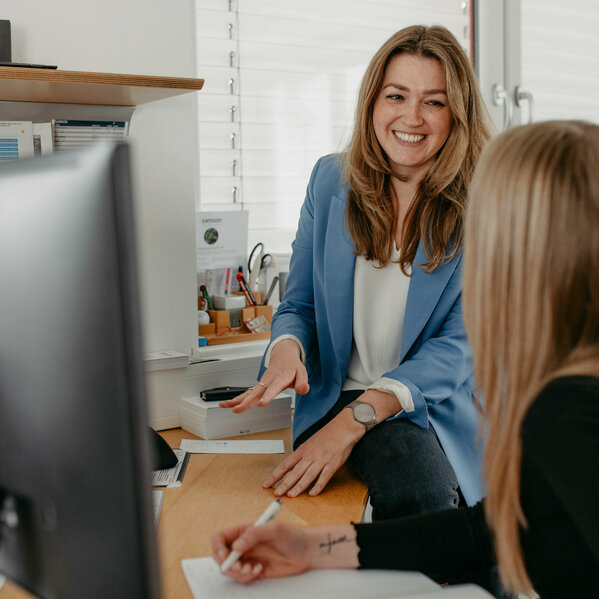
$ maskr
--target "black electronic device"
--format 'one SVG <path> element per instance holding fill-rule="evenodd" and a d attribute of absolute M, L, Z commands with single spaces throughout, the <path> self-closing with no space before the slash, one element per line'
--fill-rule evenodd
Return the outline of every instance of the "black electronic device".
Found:
<path fill-rule="evenodd" d="M 153 450 L 153 459 L 152 466 L 153 470 L 161 470 L 173 468 L 177 465 L 178 459 L 175 453 L 163 437 L 151 428 L 149 428 L 151 439 L 151 443 Z"/>
<path fill-rule="evenodd" d="M 0 20 L 0 61 L 10 63 L 12 56 L 11 33 L 11 22 L 8 20 Z"/>
<path fill-rule="evenodd" d="M 246 391 L 250 387 L 238 387 L 226 386 L 205 390 L 200 392 L 200 398 L 205 401 L 226 401 L 235 397 Z"/>
<path fill-rule="evenodd" d="M 8 61 L 0 61 L 0 67 L 8 67 L 25 68 L 48 69 L 57 69 L 57 65 L 51 65 L 32 63 L 15 63 Z"/>
<path fill-rule="evenodd" d="M 125 145 L 98 144 L 74 153 L 65 152 L 0 165 L 0 279 L 2 283 L 0 321 L 0 572 L 42 598 L 103 599 L 110 597 L 156 599 L 160 596 L 151 483 L 151 442 L 147 426 L 132 205 L 130 190 L 128 151 Z"/>

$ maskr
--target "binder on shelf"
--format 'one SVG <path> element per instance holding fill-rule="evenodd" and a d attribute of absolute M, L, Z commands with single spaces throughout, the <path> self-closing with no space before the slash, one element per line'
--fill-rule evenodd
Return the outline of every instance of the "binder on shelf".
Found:
<path fill-rule="evenodd" d="M 33 135 L 33 123 L 30 121 L 0 121 L 0 161 L 19 159 L 29 157 L 34 155 Z"/>
<path fill-rule="evenodd" d="M 217 402 L 207 402 L 198 397 L 184 398 L 180 400 L 179 416 L 181 428 L 204 439 L 215 439 L 291 427 L 291 396 L 284 394 L 279 394 L 266 407 L 255 406 L 240 414 L 233 413 L 230 409 L 220 408 Z"/>
<path fill-rule="evenodd" d="M 54 146 L 57 151 L 79 148 L 102 140 L 109 141 L 123 141 L 127 135 L 128 127 L 128 121 L 67 120 L 66 118 L 61 120 L 53 120 L 54 138 Z"/>

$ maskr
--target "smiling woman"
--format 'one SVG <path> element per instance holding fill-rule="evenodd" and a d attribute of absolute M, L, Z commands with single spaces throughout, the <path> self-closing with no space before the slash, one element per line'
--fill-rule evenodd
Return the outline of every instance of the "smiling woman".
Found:
<path fill-rule="evenodd" d="M 461 317 L 461 246 L 466 193 L 476 159 L 491 131 L 471 64 L 454 36 L 444 27 L 413 26 L 395 33 L 374 56 L 365 73 L 359 95 L 354 133 L 345 153 L 321 158 L 313 170 L 293 247 L 285 296 L 275 316 L 259 385 L 222 405 L 240 413 L 255 404 L 266 405 L 282 390 L 291 386 L 297 393 L 294 423 L 294 450 L 263 483 L 265 487 L 276 486 L 275 495 L 320 494 L 339 467 L 347 461 L 369 488 L 374 520 L 457 507 L 461 502 L 474 503 L 482 496 L 476 410 L 474 402 L 471 354 Z"/>
<path fill-rule="evenodd" d="M 298 393 L 294 426 L 296 451 L 264 482 L 266 487 L 280 482 L 276 494 L 320 493 L 336 470 L 349 458 L 370 489 L 375 519 L 457 505 L 462 495 L 468 503 L 480 498 L 479 457 L 475 448 L 476 418 L 472 401 L 472 365 L 461 317 L 461 241 L 466 188 L 476 157 L 491 132 L 469 59 L 451 33 L 442 27 L 413 26 L 396 33 L 377 51 L 366 72 L 360 89 L 354 134 L 344 155 L 321 158 L 313 172 L 296 237 L 285 298 L 276 315 L 261 384 L 223 405 L 240 412 L 257 403 L 264 406 L 281 390 L 291 385 Z M 389 463 L 378 453 L 385 446 Z M 365 403 L 371 418 L 360 413 Z"/>
<path fill-rule="evenodd" d="M 346 154 L 345 168 L 350 185 L 348 197 L 348 227 L 359 254 L 386 263 L 391 258 L 389 204 L 381 197 L 393 197 L 393 209 L 401 210 L 396 222 L 402 229 L 402 268 L 406 268 L 414 261 L 420 242 L 425 252 L 424 269 L 429 273 L 457 255 L 461 236 L 463 215 L 467 189 L 477 158 L 490 135 L 492 128 L 471 63 L 453 35 L 443 27 L 415 27 L 403 29 L 387 40 L 371 60 L 363 79 L 358 102 L 354 132 Z M 439 102 L 446 107 L 439 111 L 450 113 L 450 130 L 429 168 L 409 182 L 399 173 L 394 172 L 392 156 L 383 144 L 383 137 L 375 125 L 375 111 L 386 96 L 411 100 L 409 94 L 421 94 L 425 92 L 445 92 L 430 94 L 428 106 L 434 111 Z M 422 78 L 415 66 L 429 65 Z M 389 84 L 401 86 L 387 94 L 384 88 Z M 398 81 L 391 75 L 411 77 L 409 81 Z M 401 132 L 414 133 L 413 127 Z"/>
<path fill-rule="evenodd" d="M 386 70 L 382 88 L 374 105 L 373 120 L 375 133 L 381 146 L 387 155 L 395 176 L 391 181 L 402 180 L 421 180 L 434 162 L 437 154 L 447 139 L 451 129 L 451 112 L 448 105 L 445 77 L 441 64 L 437 60 L 417 55 L 399 54 L 391 59 Z"/>
<path fill-rule="evenodd" d="M 374 130 L 378 141 L 386 155 L 394 176 L 391 179 L 399 216 L 394 236 L 397 247 L 402 245 L 402 226 L 413 197 L 408 188 L 422 180 L 435 162 L 438 153 L 446 141 L 451 130 L 451 111 L 448 105 L 445 76 L 442 66 L 436 59 L 403 53 L 392 57 L 386 70 L 382 88 L 374 104 L 373 117 Z M 408 193 L 403 192 L 407 185 Z"/>
<path fill-rule="evenodd" d="M 472 397 L 472 363 L 461 315 L 461 243 L 466 189 L 476 157 L 491 132 L 470 62 L 452 33 L 442 27 L 413 26 L 396 33 L 377 51 L 365 74 L 359 96 L 354 133 L 345 154 L 323 157 L 314 168 L 296 237 L 285 297 L 276 314 L 260 383 L 234 399 L 220 404 L 239 413 L 255 404 L 266 405 L 281 390 L 292 386 L 298 394 L 294 423 L 295 452 L 284 460 L 264 483 L 266 487 L 278 484 L 275 494 L 294 496 L 305 491 L 317 496 L 346 459 L 369 487 L 375 520 L 455 506 L 462 500 L 470 503 L 480 498 L 480 457 L 476 447 L 476 415 Z"/>

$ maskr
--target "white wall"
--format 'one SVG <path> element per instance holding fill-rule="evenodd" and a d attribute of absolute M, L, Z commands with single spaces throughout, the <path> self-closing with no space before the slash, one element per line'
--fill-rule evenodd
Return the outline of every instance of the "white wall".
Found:
<path fill-rule="evenodd" d="M 130 141 L 132 145 L 134 185 L 138 226 L 138 239 L 145 345 L 146 350 L 174 349 L 187 352 L 196 341 L 194 196 L 196 153 L 195 100 L 191 94 L 139 107 L 131 120 Z M 1 0 L 0 17 L 12 21 L 12 61 L 56 64 L 60 69 L 154 75 L 195 76 L 194 0 L 54 0 L 47 2 L 36 0 Z"/>

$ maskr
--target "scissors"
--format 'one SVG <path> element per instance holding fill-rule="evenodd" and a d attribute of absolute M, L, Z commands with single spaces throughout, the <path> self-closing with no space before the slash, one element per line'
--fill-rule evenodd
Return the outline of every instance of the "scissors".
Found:
<path fill-rule="evenodd" d="M 273 258 L 271 254 L 264 252 L 264 244 L 260 242 L 253 247 L 248 260 L 249 282 L 249 289 L 253 291 L 259 290 L 263 295 L 266 291 L 266 270 L 273 262 Z M 255 258 L 254 255 L 258 252 Z"/>

